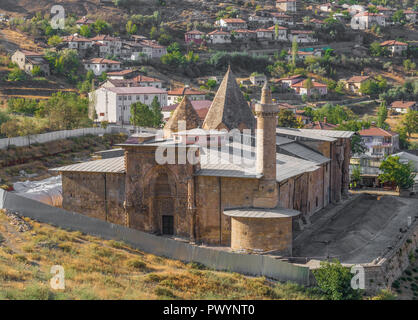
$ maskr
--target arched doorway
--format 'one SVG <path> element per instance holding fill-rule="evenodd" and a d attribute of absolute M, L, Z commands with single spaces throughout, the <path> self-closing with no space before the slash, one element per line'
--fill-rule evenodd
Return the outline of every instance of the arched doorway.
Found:
<path fill-rule="evenodd" d="M 161 233 L 167 235 L 175 235 L 174 202 L 174 195 L 172 191 L 172 187 L 170 184 L 168 173 L 164 172 L 160 172 L 156 178 L 154 186 L 153 205 L 153 217 L 160 234 Z"/>

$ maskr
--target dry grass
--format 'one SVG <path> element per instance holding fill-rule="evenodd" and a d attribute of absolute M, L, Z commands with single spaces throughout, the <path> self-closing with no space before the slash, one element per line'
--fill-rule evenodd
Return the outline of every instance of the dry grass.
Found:
<path fill-rule="evenodd" d="M 103 240 L 76 232 L 70 232 L 26 219 L 34 229 L 20 234 L 8 222 L 8 218 L 0 211 L 0 299 L 318 299 L 322 297 L 294 284 L 281 284 L 262 278 L 247 277 L 239 274 L 209 270 L 195 264 L 188 264 L 159 257 L 136 250 L 121 242 Z M 49 288 L 49 281 L 52 275 L 49 273 L 51 265 L 61 264 L 65 270 L 65 291 L 55 291 Z"/>

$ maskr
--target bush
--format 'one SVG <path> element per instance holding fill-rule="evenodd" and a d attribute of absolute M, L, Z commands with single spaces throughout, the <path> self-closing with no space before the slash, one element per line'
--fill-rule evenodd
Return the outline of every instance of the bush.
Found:
<path fill-rule="evenodd" d="M 130 259 L 132 260 L 128 260 L 127 263 L 128 266 L 137 269 L 142 270 L 146 269 L 146 263 L 139 259 Z"/>
<path fill-rule="evenodd" d="M 351 273 L 349 268 L 342 266 L 338 260 L 334 260 L 333 262 L 327 262 L 325 261 L 321 262 L 321 266 L 319 269 L 312 271 L 315 277 L 319 288 L 325 294 L 328 299 L 335 300 L 356 300 L 360 299 L 361 295 L 358 290 L 354 290 L 351 286 L 351 279 L 353 278 L 353 274 Z"/>
<path fill-rule="evenodd" d="M 155 293 L 157 296 L 164 297 L 174 298 L 175 297 L 174 293 L 170 290 L 166 288 L 160 286 L 155 289 Z"/>

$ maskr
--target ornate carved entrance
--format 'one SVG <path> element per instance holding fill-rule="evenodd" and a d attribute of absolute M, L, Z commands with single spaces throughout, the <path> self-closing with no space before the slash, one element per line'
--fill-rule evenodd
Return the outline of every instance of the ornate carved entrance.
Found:
<path fill-rule="evenodd" d="M 169 178 L 167 172 L 160 172 L 156 178 L 154 188 L 153 211 L 153 217 L 155 224 L 159 231 L 159 233 L 172 235 L 175 234 L 174 203 L 174 199 L 172 191 L 172 187 L 169 182 Z"/>

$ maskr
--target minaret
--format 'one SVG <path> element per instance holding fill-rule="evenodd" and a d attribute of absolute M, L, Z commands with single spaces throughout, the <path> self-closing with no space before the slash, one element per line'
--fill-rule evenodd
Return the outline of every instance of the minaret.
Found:
<path fill-rule="evenodd" d="M 278 105 L 273 103 L 270 90 L 266 81 L 262 90 L 260 103 L 255 105 L 255 112 L 257 119 L 256 142 L 256 170 L 258 174 L 262 174 L 264 180 L 272 181 L 276 181 L 276 128 L 278 111 Z"/>

